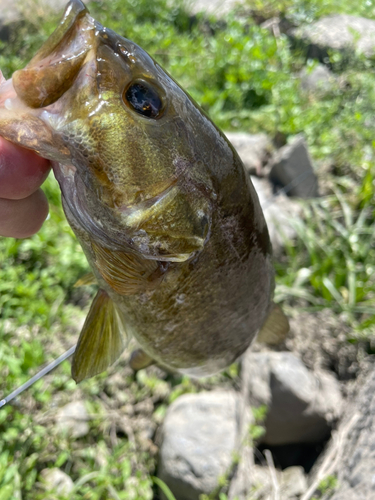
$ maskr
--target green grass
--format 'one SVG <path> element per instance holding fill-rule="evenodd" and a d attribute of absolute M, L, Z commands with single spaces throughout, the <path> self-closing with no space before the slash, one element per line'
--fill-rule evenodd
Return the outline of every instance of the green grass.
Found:
<path fill-rule="evenodd" d="M 351 342 L 374 337 L 375 329 L 374 297 L 375 293 L 374 194 L 375 188 L 374 145 L 375 76 L 372 62 L 353 57 L 337 77 L 337 81 L 325 95 L 310 95 L 300 89 L 298 75 L 306 62 L 303 54 L 291 50 L 288 39 L 283 35 L 276 39 L 249 17 L 226 16 L 226 24 L 212 17 L 207 21 L 201 15 L 191 20 L 180 2 L 169 5 L 166 0 L 115 0 L 111 2 L 97 2 L 91 6 L 92 15 L 109 27 L 138 43 L 147 50 L 177 79 L 223 129 L 268 133 L 271 137 L 281 132 L 290 139 L 299 132 L 304 132 L 326 196 L 303 204 L 303 217 L 295 222 L 298 239 L 288 243 L 277 264 L 277 300 L 291 310 L 328 308 L 345 317 L 352 330 Z M 164 376 L 160 371 L 141 371 L 134 377 L 123 360 L 110 371 L 77 387 L 70 377 L 69 363 L 36 384 L 13 405 L 0 410 L 0 500 L 47 498 L 38 474 L 46 467 L 59 467 L 71 476 L 76 487 L 70 499 L 122 499 L 147 500 L 155 497 L 156 450 L 142 435 L 135 422 L 143 418 L 159 426 L 170 403 L 183 393 L 197 391 L 218 384 L 238 384 L 238 368 L 235 364 L 223 374 L 208 381 L 193 382 L 185 377 Z M 7 393 L 26 381 L 42 364 L 55 358 L 74 343 L 93 293 L 91 287 L 75 289 L 72 285 L 88 270 L 86 260 L 63 215 L 57 183 L 50 177 L 44 187 L 50 201 L 50 217 L 36 236 L 22 241 L 0 238 L 0 370 L 1 390 Z M 333 12 L 343 12 L 375 18 L 375 8 L 372 2 L 354 3 L 350 1 L 257 0 L 251 3 L 256 19 L 284 14 L 295 26 Z M 36 15 L 13 34 L 10 44 L 0 43 L 0 67 L 7 77 L 27 62 L 55 26 L 55 20 L 39 20 Z M 78 440 L 60 436 L 55 429 L 53 416 L 55 409 L 75 398 L 86 400 L 90 416 L 90 434 Z M 339 69 L 341 55 L 331 54 Z M 51 494 L 50 498 L 63 499 L 61 495 Z"/>

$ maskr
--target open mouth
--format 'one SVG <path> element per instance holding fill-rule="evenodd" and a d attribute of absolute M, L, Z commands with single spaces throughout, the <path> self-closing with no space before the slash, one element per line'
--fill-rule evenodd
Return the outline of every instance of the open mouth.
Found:
<path fill-rule="evenodd" d="M 0 107 L 4 107 L 6 109 L 11 110 L 12 108 L 12 99 L 17 96 L 17 95 L 13 86 L 12 79 L 6 80 L 0 70 Z"/>

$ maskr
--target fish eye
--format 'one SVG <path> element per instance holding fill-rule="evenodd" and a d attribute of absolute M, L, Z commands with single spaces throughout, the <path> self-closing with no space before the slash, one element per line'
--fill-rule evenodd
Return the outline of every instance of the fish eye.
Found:
<path fill-rule="evenodd" d="M 149 118 L 157 118 L 160 116 L 163 109 L 163 104 L 161 99 L 156 90 L 149 84 L 143 81 L 139 81 L 131 84 L 125 91 L 123 97 L 126 104 L 130 105 L 133 110 L 138 113 Z"/>

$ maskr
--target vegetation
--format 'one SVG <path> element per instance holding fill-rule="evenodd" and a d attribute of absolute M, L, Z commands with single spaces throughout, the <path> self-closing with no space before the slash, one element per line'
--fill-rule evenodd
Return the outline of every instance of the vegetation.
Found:
<path fill-rule="evenodd" d="M 155 57 L 203 107 L 222 129 L 267 133 L 271 136 L 281 133 L 288 139 L 300 132 L 304 133 L 321 176 L 325 196 L 304 205 L 304 218 L 296 221 L 297 241 L 289 242 L 282 257 L 277 263 L 277 298 L 291 310 L 329 308 L 344 316 L 352 330 L 351 342 L 373 336 L 375 328 L 374 297 L 375 293 L 374 196 L 375 185 L 374 148 L 375 71 L 373 61 L 353 56 L 324 95 L 312 95 L 301 90 L 298 74 L 305 66 L 309 71 L 317 64 L 291 48 L 288 38 L 282 34 L 277 37 L 259 25 L 259 21 L 278 15 L 296 26 L 330 13 L 345 12 L 375 19 L 375 1 L 354 3 L 350 0 L 258 0 L 251 2 L 252 14 L 227 16 L 226 21 L 198 16 L 192 19 L 181 3 L 164 0 L 111 0 L 92 3 L 91 14 L 102 23 L 138 43 Z M 59 370 L 37 383 L 14 404 L 0 410 L 0 499 L 46 499 L 46 492 L 38 473 L 44 468 L 59 467 L 72 477 L 75 487 L 69 499 L 108 500 L 148 500 L 158 495 L 155 480 L 156 448 L 137 426 L 142 419 L 147 417 L 153 430 L 161 421 L 168 405 L 182 393 L 210 387 L 214 384 L 235 384 L 238 378 L 236 365 L 213 379 L 193 382 L 186 378 L 164 374 L 156 368 L 133 375 L 122 360 L 116 368 L 77 387 L 70 377 L 70 365 L 66 361 Z M 42 364 L 55 358 L 74 343 L 93 293 L 91 287 L 74 289 L 76 280 L 88 271 L 86 260 L 63 215 L 58 187 L 51 176 L 44 187 L 50 201 L 50 216 L 38 234 L 27 240 L 0 239 L 0 376 L 2 393 L 6 394 L 27 380 Z M 55 25 L 57 19 L 39 19 L 37 10 L 12 34 L 10 43 L 0 42 L 0 67 L 7 78 L 29 60 Z M 60 434 L 53 424 L 54 408 L 74 399 L 85 399 L 90 417 L 90 433 L 79 441 Z M 336 68 L 342 68 L 342 54 L 330 54 Z M 48 498 L 63 499 L 62 495 L 52 492 Z"/>

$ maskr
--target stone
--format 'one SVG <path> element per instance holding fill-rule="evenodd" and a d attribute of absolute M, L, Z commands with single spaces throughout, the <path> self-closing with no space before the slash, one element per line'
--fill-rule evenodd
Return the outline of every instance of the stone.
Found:
<path fill-rule="evenodd" d="M 67 4 L 67 0 L 0 0 L 0 39 L 7 40 L 12 30 L 17 28 L 18 24 L 28 17 L 31 11 L 33 14 L 34 18 L 46 16 L 46 13 L 62 14 Z"/>
<path fill-rule="evenodd" d="M 56 426 L 62 433 L 74 438 L 79 438 L 88 434 L 89 430 L 89 425 L 88 423 L 89 417 L 83 401 L 74 401 L 59 409 L 56 416 Z"/>
<path fill-rule="evenodd" d="M 356 397 L 353 398 L 346 408 L 345 414 L 328 447 L 323 458 L 312 479 L 312 484 L 317 486 L 321 480 L 328 477 L 336 478 L 336 490 L 330 500 L 373 500 L 375 496 L 375 367 L 373 362 L 367 370 L 361 374 L 357 383 Z M 312 487 L 311 496 L 313 496 L 314 488 Z"/>
<path fill-rule="evenodd" d="M 280 480 L 281 486 L 281 490 L 283 493 L 282 499 L 292 499 L 299 498 L 307 489 L 307 482 L 305 473 L 303 467 L 299 466 L 292 466 L 287 468 L 282 471 Z"/>
<path fill-rule="evenodd" d="M 322 61 L 327 60 L 327 49 L 339 51 L 349 51 L 353 53 L 355 51 L 367 57 L 372 57 L 375 53 L 375 21 L 361 17 L 343 14 L 335 14 L 320 18 L 317 22 L 294 29 L 289 32 L 293 38 L 300 41 L 309 46 L 308 51 L 308 57 L 316 58 Z"/>
<path fill-rule="evenodd" d="M 297 237 L 296 231 L 293 225 L 293 220 L 298 219 L 301 214 L 301 207 L 299 203 L 282 193 L 276 196 L 274 196 L 270 182 L 266 179 L 262 179 L 252 176 L 251 179 L 254 187 L 258 195 L 261 206 L 266 220 L 274 254 L 278 255 L 284 247 L 286 242 L 291 241 Z"/>
<path fill-rule="evenodd" d="M 264 134 L 250 134 L 242 132 L 226 132 L 225 135 L 234 147 L 239 155 L 246 169 L 250 175 L 254 175 L 261 176 L 263 167 L 267 164 L 273 150 L 273 147 L 270 139 Z"/>
<path fill-rule="evenodd" d="M 199 496 L 204 493 L 209 494 L 217 487 L 220 476 L 227 472 L 233 461 L 233 454 L 239 443 L 239 422 L 241 418 L 241 406 L 239 397 L 235 392 L 214 391 L 195 394 L 185 394 L 178 398 L 168 409 L 162 430 L 159 462 L 158 477 L 164 481 L 178 500 L 199 500 Z"/>
<path fill-rule="evenodd" d="M 60 495 L 68 495 L 73 490 L 74 484 L 71 478 L 65 473 L 58 468 L 43 469 L 40 473 L 41 479 L 45 489 L 47 491 L 53 490 L 56 493 Z"/>
<path fill-rule="evenodd" d="M 262 466 L 258 465 L 254 465 L 252 471 L 252 486 L 250 499 L 254 498 L 258 500 L 268 500 L 272 498 L 273 486 L 271 474 L 269 469 L 266 465 Z M 281 477 L 280 471 L 276 470 L 276 475 L 278 483 Z"/>
<path fill-rule="evenodd" d="M 218 17 L 223 17 L 227 14 L 233 10 L 239 5 L 246 4 L 245 0 L 192 0 L 188 2 L 186 6 L 191 14 L 206 13 L 204 14 L 214 15 Z"/>
<path fill-rule="evenodd" d="M 268 410 L 265 422 L 265 435 L 260 439 L 260 443 L 270 446 L 298 443 L 320 443 L 329 437 L 332 426 L 341 415 L 343 404 L 339 383 L 331 373 L 322 371 L 315 373 L 309 370 L 294 354 L 287 352 L 262 352 L 254 353 L 247 350 L 241 362 L 246 366 L 247 386 L 247 397 L 251 406 L 256 407 L 266 405 Z"/>
<path fill-rule="evenodd" d="M 309 198 L 318 196 L 318 182 L 313 167 L 311 158 L 304 138 L 301 134 L 296 136 L 292 142 L 281 148 L 273 158 L 271 170 L 269 176 L 271 182 L 277 187 L 288 188 L 287 196 Z M 289 185 L 293 182 L 293 186 Z"/>
<path fill-rule="evenodd" d="M 303 468 L 298 466 L 295 466 L 286 468 L 282 471 L 275 469 L 275 474 L 277 482 L 279 486 L 280 494 L 280 498 L 283 500 L 296 500 L 307 490 L 307 480 Z M 270 470 L 267 465 L 262 466 L 254 464 L 251 475 L 252 479 L 251 499 L 262 500 L 268 500 L 274 497 L 274 486 Z"/>
<path fill-rule="evenodd" d="M 301 80 L 301 88 L 307 92 L 321 95 L 328 93 L 333 87 L 336 81 L 336 79 L 332 72 L 328 68 L 328 67 L 322 64 L 318 64 L 311 68 L 304 68 L 301 72 L 300 76 Z"/>
<path fill-rule="evenodd" d="M 249 498 L 252 485 L 252 472 L 254 465 L 254 456 L 253 443 L 249 436 L 249 432 L 250 426 L 254 424 L 255 420 L 251 409 L 242 394 L 246 394 L 246 386 L 241 383 L 241 397 L 239 397 L 239 404 L 238 411 L 239 417 L 237 422 L 238 426 L 237 448 L 236 453 L 238 460 L 236 467 L 230 472 L 230 482 L 227 496 L 228 500 L 237 500 Z"/>

